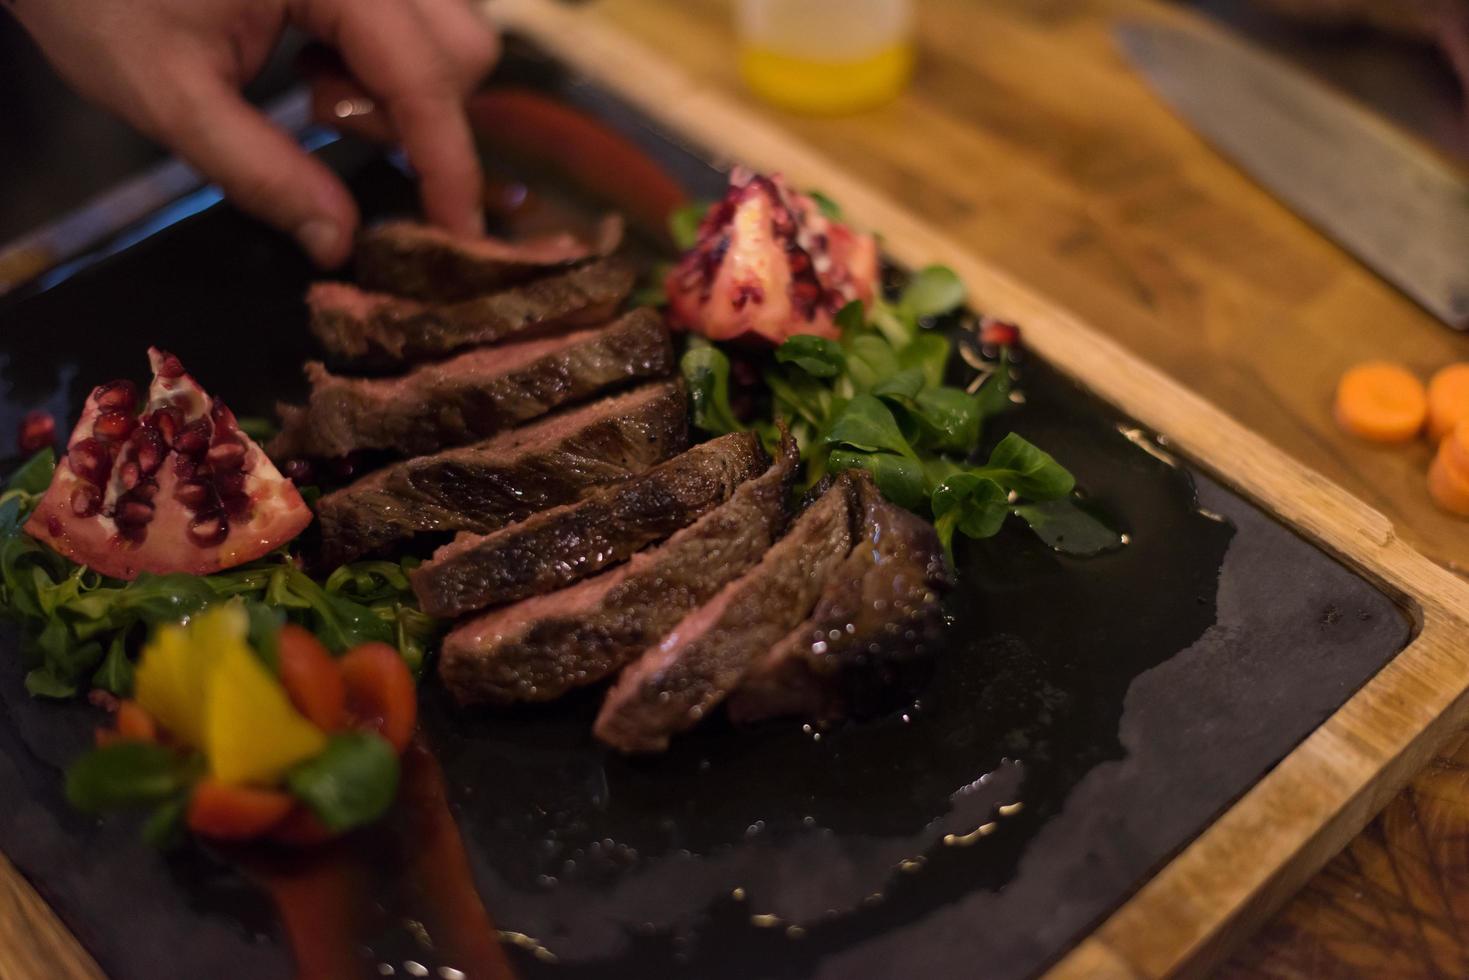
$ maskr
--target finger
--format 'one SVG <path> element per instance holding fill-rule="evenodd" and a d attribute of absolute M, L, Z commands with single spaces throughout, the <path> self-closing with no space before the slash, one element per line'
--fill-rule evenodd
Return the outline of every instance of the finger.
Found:
<path fill-rule="evenodd" d="M 498 35 L 490 21 L 464 0 L 413 0 L 424 20 L 432 37 L 453 63 L 461 93 L 466 96 L 475 90 L 499 57 L 501 48 Z"/>
<path fill-rule="evenodd" d="M 187 161 L 218 184 L 229 199 L 241 209 L 295 236 L 315 261 L 325 266 L 339 266 L 347 257 L 358 219 L 357 207 L 339 179 L 321 162 L 309 156 L 289 137 L 247 103 L 218 76 L 202 71 L 188 73 L 180 90 L 189 93 L 155 121 L 159 136 Z"/>
<path fill-rule="evenodd" d="M 303 0 L 299 13 L 305 28 L 339 50 L 349 70 L 384 106 L 420 179 L 424 210 L 431 221 L 462 234 L 482 234 L 484 221 L 480 209 L 481 173 L 450 60 L 432 40 L 417 10 L 399 0 Z"/>

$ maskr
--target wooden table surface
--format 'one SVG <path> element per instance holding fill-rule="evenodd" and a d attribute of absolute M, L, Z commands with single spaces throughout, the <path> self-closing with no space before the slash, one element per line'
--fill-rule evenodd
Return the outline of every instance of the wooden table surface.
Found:
<path fill-rule="evenodd" d="M 989 261 L 1046 294 L 1388 516 L 1404 539 L 1445 566 L 1469 570 L 1469 522 L 1438 513 L 1425 492 L 1429 447 L 1377 448 L 1348 440 L 1332 424 L 1329 404 L 1336 379 L 1347 366 L 1368 357 L 1395 357 L 1424 376 L 1453 359 L 1469 359 L 1469 339 L 1452 333 L 1330 243 L 1223 160 L 1162 106 L 1120 58 L 1109 34 L 1116 17 L 1177 15 L 1149 0 L 920 0 L 920 63 L 914 82 L 898 102 L 859 116 L 820 120 L 761 110 Z M 1222 971 L 1235 977 L 1469 976 L 1469 735 L 1460 737 Z M 599 14 L 662 50 L 701 80 L 739 94 L 727 0 L 602 0 Z"/>

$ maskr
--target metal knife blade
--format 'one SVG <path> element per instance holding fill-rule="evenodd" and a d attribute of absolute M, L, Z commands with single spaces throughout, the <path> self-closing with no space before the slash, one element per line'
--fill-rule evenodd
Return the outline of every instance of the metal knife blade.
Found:
<path fill-rule="evenodd" d="M 1216 28 L 1130 21 L 1116 28 L 1122 51 L 1167 103 L 1214 146 L 1286 204 L 1450 326 L 1469 330 L 1469 179 L 1394 127 L 1302 72 Z"/>

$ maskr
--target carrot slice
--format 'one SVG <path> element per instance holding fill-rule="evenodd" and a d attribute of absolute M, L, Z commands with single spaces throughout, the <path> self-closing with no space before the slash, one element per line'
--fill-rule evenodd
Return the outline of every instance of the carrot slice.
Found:
<path fill-rule="evenodd" d="M 1430 380 L 1427 391 L 1428 405 L 1428 436 L 1436 442 L 1448 434 L 1459 421 L 1469 418 L 1469 362 L 1458 362 L 1447 366 L 1436 372 Z"/>
<path fill-rule="evenodd" d="M 158 731 L 156 723 L 150 714 L 134 700 L 123 700 L 119 704 L 115 719 L 116 731 L 120 738 L 138 741 L 156 742 L 158 738 Z"/>
<path fill-rule="evenodd" d="M 1428 487 L 1431 497 L 1440 508 L 1456 515 L 1469 516 L 1469 471 L 1458 466 L 1447 439 L 1437 452 L 1429 470 Z"/>
<path fill-rule="evenodd" d="M 224 784 L 211 780 L 205 780 L 195 787 L 187 808 L 187 824 L 192 831 L 203 836 L 226 840 L 246 840 L 260 837 L 285 819 L 295 805 L 295 799 L 285 792 Z"/>
<path fill-rule="evenodd" d="M 379 732 L 400 754 L 407 745 L 415 729 L 417 708 L 416 689 L 411 673 L 396 649 L 385 643 L 376 642 L 359 645 L 340 658 L 339 665 L 346 685 L 348 712 L 362 728 Z"/>
<path fill-rule="evenodd" d="M 1339 425 L 1350 433 L 1364 439 L 1381 442 L 1402 442 L 1414 438 L 1422 427 L 1427 413 L 1427 394 L 1419 379 L 1402 366 L 1388 362 L 1377 361 L 1364 363 L 1350 369 L 1341 378 L 1336 393 L 1335 416 Z"/>
<path fill-rule="evenodd" d="M 282 627 L 278 641 L 278 652 L 280 680 L 290 700 L 297 710 L 319 728 L 329 732 L 342 729 L 346 721 L 346 690 L 341 671 L 336 661 L 316 636 L 304 628 L 293 624 Z"/>
<path fill-rule="evenodd" d="M 1469 419 L 1465 419 L 1457 424 L 1440 443 L 1440 449 L 1446 452 L 1450 462 L 1454 464 L 1461 473 L 1469 474 Z"/>

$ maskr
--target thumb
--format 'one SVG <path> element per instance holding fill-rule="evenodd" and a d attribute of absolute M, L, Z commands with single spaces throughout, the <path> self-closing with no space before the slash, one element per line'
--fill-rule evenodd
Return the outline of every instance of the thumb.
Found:
<path fill-rule="evenodd" d="M 237 207 L 294 236 L 317 264 L 330 267 L 340 265 L 348 257 L 358 220 L 357 208 L 345 186 L 324 164 L 308 155 L 290 137 L 249 104 L 222 79 L 208 73 L 189 80 L 192 94 L 155 123 L 158 137 L 216 184 Z"/>

